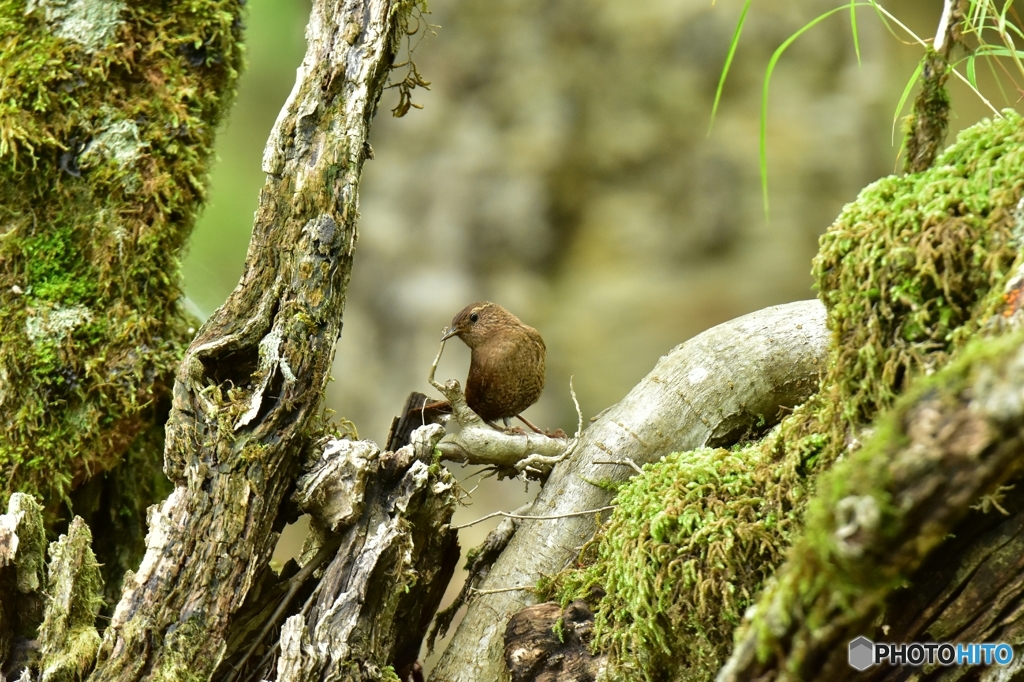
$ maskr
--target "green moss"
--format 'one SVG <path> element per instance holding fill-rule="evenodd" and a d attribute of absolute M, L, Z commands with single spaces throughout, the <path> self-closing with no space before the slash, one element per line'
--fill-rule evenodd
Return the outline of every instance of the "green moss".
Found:
<path fill-rule="evenodd" d="M 93 667 L 100 642 L 96 627 L 96 618 L 102 603 L 103 584 L 99 566 L 91 548 L 92 535 L 88 527 L 81 518 L 75 517 L 67 533 L 50 545 L 49 552 L 51 558 L 47 582 L 45 616 L 40 629 L 40 643 L 42 679 L 54 682 L 72 682 L 83 679 Z"/>
<path fill-rule="evenodd" d="M 19 591 L 25 594 L 37 591 L 45 582 L 45 564 L 46 544 L 42 508 L 32 496 L 21 494 L 16 494 L 11 496 L 8 506 L 7 515 L 18 518 L 16 530 L 19 542 L 15 562 L 17 573 L 16 585 Z"/>
<path fill-rule="evenodd" d="M 985 377 L 1004 377 L 1013 370 L 1006 366 L 1019 363 L 1024 333 L 1019 331 L 999 338 L 979 338 L 970 342 L 951 362 L 931 376 L 922 377 L 898 400 L 896 406 L 875 420 L 873 432 L 862 447 L 818 478 L 814 497 L 807 506 L 806 519 L 802 534 L 788 553 L 785 573 L 772 583 L 770 599 L 762 599 L 758 608 L 800 613 L 809 633 L 825 627 L 842 628 L 842 619 L 862 616 L 881 606 L 887 595 L 908 582 L 910 567 L 948 538 L 943 524 L 923 524 L 908 542 L 907 527 L 917 523 L 894 499 L 902 491 L 893 476 L 893 462 L 898 450 L 905 446 L 910 412 L 924 403 L 959 409 L 969 389 L 986 381 Z M 758 635 L 760 660 L 768 660 L 777 654 L 772 645 L 779 633 L 769 618 L 754 618 L 750 626 Z M 928 453 L 917 462 L 901 461 L 905 482 L 909 466 L 916 476 L 927 477 L 935 464 Z M 1005 394 L 1014 404 L 1007 413 L 1016 414 L 1019 400 L 1015 390 Z"/>
<path fill-rule="evenodd" d="M 1003 119 L 983 122 L 963 132 L 955 143 L 924 173 L 883 178 L 865 189 L 854 203 L 848 204 L 823 238 L 813 269 L 822 298 L 829 311 L 828 324 L 836 338 L 828 386 L 846 424 L 855 425 L 869 420 L 880 408 L 890 405 L 911 374 L 939 366 L 978 328 L 980 308 L 988 292 L 1003 279 L 1017 253 L 1013 239 L 1014 211 L 1024 180 L 1024 130 L 1019 116 L 1009 111 Z"/>
<path fill-rule="evenodd" d="M 731 643 L 731 634 L 760 584 L 781 557 L 780 520 L 762 503 L 760 482 L 755 478 L 760 451 L 755 447 L 735 450 L 707 449 L 673 454 L 650 466 L 616 497 L 617 506 L 597 546 L 592 566 L 563 576 L 559 587 L 562 604 L 588 594 L 597 585 L 607 593 L 595 611 L 595 646 L 611 654 L 613 674 L 623 679 L 661 680 L 670 669 L 677 676 L 700 678 L 713 676 Z"/>
<path fill-rule="evenodd" d="M 134 439 L 152 423 L 147 407 L 169 392 L 175 367 L 191 335 L 192 321 L 181 311 L 179 257 L 202 201 L 215 130 L 229 106 L 242 59 L 240 0 L 174 0 L 169 4 L 153 0 L 127 5 L 81 0 L 32 0 L 0 0 L 0 301 L 0 502 L 17 489 L 38 494 L 51 506 L 75 484 L 116 464 Z"/>
<path fill-rule="evenodd" d="M 191 616 L 169 631 L 165 637 L 158 662 L 147 676 L 155 682 L 198 682 L 209 679 L 202 671 L 202 667 L 195 664 L 198 652 L 202 651 L 209 636 L 201 616 Z"/>
<path fill-rule="evenodd" d="M 938 389 L 927 376 L 949 362 L 974 335 L 999 333 L 1000 326 L 985 324 L 999 314 L 1020 244 L 1015 243 L 1016 209 L 1024 184 L 1024 124 L 1017 114 L 1007 111 L 1004 118 L 972 126 L 922 174 L 886 177 L 863 190 L 824 235 L 813 269 L 832 333 L 829 364 L 818 394 L 798 408 L 761 442 L 732 450 L 701 450 L 671 455 L 622 488 L 616 498 L 617 509 L 595 543 L 583 550 L 583 566 L 545 581 L 539 588 L 542 596 L 555 594 L 563 603 L 604 593 L 596 605 L 595 648 L 608 653 L 612 679 L 712 679 L 728 654 L 739 618 L 802 530 L 809 501 L 816 498 L 807 527 L 810 546 L 824 552 L 820 563 L 835 569 L 814 580 L 838 581 L 837 594 L 855 595 L 876 579 L 888 584 L 906 575 L 863 576 L 848 570 L 832 554 L 833 536 L 815 538 L 816 518 L 858 489 L 863 508 L 849 513 L 878 513 L 882 526 L 893 513 L 883 492 L 875 495 L 886 460 L 883 451 L 860 447 L 868 425 L 914 382 L 922 390 Z M 875 442 L 896 442 L 898 414 L 874 424 Z M 842 472 L 818 482 L 819 475 L 845 456 Z M 981 350 L 973 346 L 962 365 L 967 368 Z M 942 374 L 943 390 L 950 389 L 953 368 Z"/>

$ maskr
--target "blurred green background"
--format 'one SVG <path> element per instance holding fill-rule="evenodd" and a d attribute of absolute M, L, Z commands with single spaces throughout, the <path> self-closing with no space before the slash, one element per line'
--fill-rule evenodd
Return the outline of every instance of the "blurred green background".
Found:
<path fill-rule="evenodd" d="M 847 12 L 832 17 L 799 39 L 781 61 L 772 81 L 768 130 L 771 218 L 763 214 L 758 173 L 758 120 L 763 74 L 773 50 L 809 20 L 841 3 L 812 0 L 754 2 L 713 131 L 708 135 L 711 101 L 742 2 L 698 0 L 430 0 L 431 13 L 416 37 L 415 61 L 432 88 L 413 95 L 422 108 L 399 120 L 388 115 L 398 96 L 387 92 L 370 137 L 377 157 L 365 166 L 361 197 L 360 240 L 328 405 L 355 422 L 361 436 L 380 441 L 410 390 L 430 391 L 425 379 L 443 327 L 466 303 L 487 298 L 503 304 L 542 333 L 548 345 L 548 385 L 542 400 L 527 413 L 535 424 L 572 431 L 576 422 L 567 383 L 573 379 L 586 419 L 619 400 L 670 348 L 714 324 L 766 306 L 811 297 L 810 263 L 822 231 L 865 184 L 897 169 L 898 125 L 893 146 L 893 112 L 921 50 L 891 36 L 870 11 L 859 12 L 862 61 L 855 56 Z M 219 139 L 209 201 L 183 265 L 187 294 L 207 314 L 221 303 L 239 279 L 263 176 L 260 164 L 264 142 L 293 83 L 304 49 L 305 0 L 252 0 L 247 21 L 248 66 L 231 116 Z M 489 481 L 456 519 L 461 523 L 500 508 L 513 509 L 528 497 L 522 483 Z M 933 36 L 942 3 L 902 0 L 885 5 L 923 37 Z M 980 101 L 954 81 L 952 134 L 987 114 Z M 457 341 L 447 347 L 438 377 L 464 379 L 469 352 Z M 475 546 L 495 523 L 463 531 L 462 547 Z M 295 552 L 302 528 L 287 533 L 281 552 Z M 994 91 L 996 106 L 1015 105 Z"/>

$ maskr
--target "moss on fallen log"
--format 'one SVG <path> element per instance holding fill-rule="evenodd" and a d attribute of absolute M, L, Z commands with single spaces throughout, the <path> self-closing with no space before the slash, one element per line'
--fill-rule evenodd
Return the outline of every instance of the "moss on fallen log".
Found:
<path fill-rule="evenodd" d="M 963 132 L 930 169 L 916 174 L 883 178 L 862 191 L 823 236 L 813 270 L 833 335 L 829 363 L 817 395 L 797 409 L 764 439 L 729 451 L 705 449 L 676 454 L 652 465 L 618 492 L 618 508 L 576 568 L 543 583 L 540 591 L 566 604 L 581 597 L 595 603 L 595 648 L 609 656 L 609 673 L 624 679 L 713 679 L 732 649 L 734 627 L 795 542 L 803 542 L 809 501 L 846 516 L 857 517 L 856 499 L 886 494 L 881 480 L 865 484 L 850 467 L 886 466 L 889 449 L 903 437 L 891 428 L 873 427 L 874 420 L 891 408 L 898 397 L 958 356 L 972 337 L 999 334 L 1007 325 L 993 323 L 1015 313 L 1013 287 L 1024 216 L 1019 208 L 1024 180 L 1024 121 L 1008 111 L 1003 118 L 984 121 Z M 865 589 L 853 576 L 826 570 L 823 562 L 801 580 L 840 591 Z M 921 557 L 898 563 L 886 574 L 886 586 L 906 580 L 943 534 L 921 536 Z M 964 374 L 986 351 L 976 349 L 949 372 Z M 851 457 L 862 464 L 847 464 L 821 489 L 818 476 Z M 776 626 L 756 620 L 752 628 L 764 633 Z M 990 481 L 973 490 L 976 497 L 988 492 Z M 978 500 L 965 499 L 952 518 Z M 769 656 L 770 644 L 759 647 L 758 656 Z M 888 416 L 880 425 L 897 423 L 900 416 Z M 863 483 L 857 495 L 842 491 Z M 805 612 L 793 601 L 793 614 Z M 778 618 L 799 616 L 773 613 Z"/>

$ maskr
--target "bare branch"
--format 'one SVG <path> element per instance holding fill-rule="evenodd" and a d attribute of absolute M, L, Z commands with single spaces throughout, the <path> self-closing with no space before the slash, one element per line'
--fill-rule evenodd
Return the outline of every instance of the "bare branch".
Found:
<path fill-rule="evenodd" d="M 452 530 L 456 530 L 476 525 L 491 518 L 500 517 L 522 520 L 552 520 L 592 514 L 597 514 L 614 509 L 615 505 L 609 505 L 600 508 L 554 515 L 539 516 L 527 515 L 497 511 L 465 524 L 452 526 Z"/>

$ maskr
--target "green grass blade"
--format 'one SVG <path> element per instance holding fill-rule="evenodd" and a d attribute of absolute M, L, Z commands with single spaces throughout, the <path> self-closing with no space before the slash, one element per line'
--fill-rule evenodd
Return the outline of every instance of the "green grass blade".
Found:
<path fill-rule="evenodd" d="M 1004 47 L 999 47 L 991 45 L 985 45 L 977 48 L 974 52 L 972 56 L 986 56 L 1009 57 L 1013 56 L 1020 57 L 1024 57 L 1024 50 L 1010 50 Z"/>
<path fill-rule="evenodd" d="M 966 70 L 968 79 L 973 86 L 977 89 L 977 81 L 975 69 L 975 55 L 970 55 L 967 59 Z"/>
<path fill-rule="evenodd" d="M 901 112 L 908 98 L 913 87 L 922 73 L 924 64 L 924 58 L 919 63 L 904 89 L 894 114 L 892 130 L 892 138 L 891 143 L 895 145 L 895 129 Z"/>
<path fill-rule="evenodd" d="M 861 54 L 859 44 L 859 38 L 856 15 L 856 4 L 855 0 L 851 0 L 849 7 L 850 11 L 850 18 L 852 35 L 858 64 L 858 66 L 862 66 L 861 61 Z"/>
<path fill-rule="evenodd" d="M 768 96 L 771 76 L 779 59 L 789 46 L 804 33 L 835 13 L 845 9 L 845 7 L 838 7 L 820 15 L 806 24 L 784 41 L 771 57 L 766 72 L 763 84 L 760 123 L 759 145 L 760 167 L 763 201 L 766 221 L 769 213 L 766 136 Z"/>
<path fill-rule="evenodd" d="M 709 123 L 708 134 L 710 136 L 728 73 L 736 51 L 748 11 L 752 3 L 752 0 L 746 0 L 743 7 L 735 29 L 734 33 L 720 77 L 715 96 L 713 106 Z"/>
<path fill-rule="evenodd" d="M 1004 103 L 1008 106 L 1012 106 L 1013 102 L 1009 97 L 1003 85 L 1002 80 L 1003 80 L 996 71 L 992 59 L 986 59 L 985 61 L 1002 96 Z"/>

